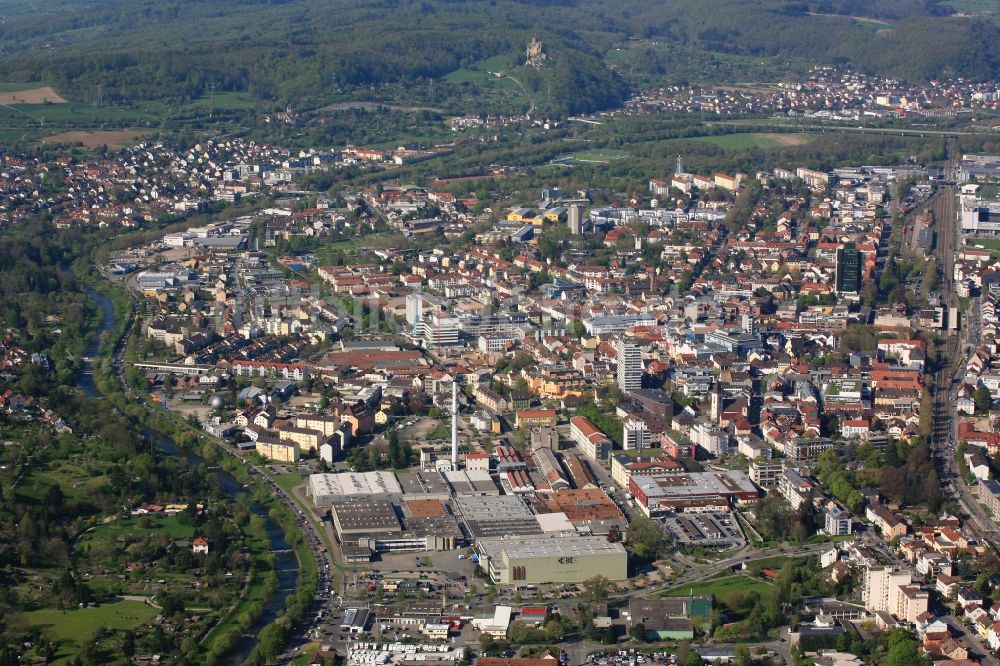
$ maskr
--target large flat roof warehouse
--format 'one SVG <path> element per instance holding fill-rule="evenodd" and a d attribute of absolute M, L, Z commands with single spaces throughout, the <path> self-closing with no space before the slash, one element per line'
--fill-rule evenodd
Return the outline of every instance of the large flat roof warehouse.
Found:
<path fill-rule="evenodd" d="M 411 498 L 416 499 L 422 498 L 436 500 L 445 500 L 451 497 L 451 489 L 439 471 L 419 471 L 398 474 L 396 478 L 407 500 Z"/>
<path fill-rule="evenodd" d="M 455 495 L 499 495 L 500 491 L 493 478 L 487 470 L 453 470 L 444 472 L 444 476 Z"/>
<path fill-rule="evenodd" d="M 402 529 L 399 519 L 391 502 L 383 500 L 371 500 L 359 498 L 353 498 L 344 500 L 335 501 L 331 506 L 331 512 L 335 526 L 339 534 L 363 534 L 389 532 L 398 532 Z"/>
<path fill-rule="evenodd" d="M 513 534 L 540 534 L 542 530 L 538 521 L 522 498 L 511 495 L 485 497 L 477 496 L 457 497 L 455 503 L 472 537 L 478 539 L 484 537 L 490 537 Z"/>
<path fill-rule="evenodd" d="M 674 496 L 697 496 L 711 493 L 726 496 L 746 493 L 757 494 L 757 489 L 747 475 L 740 471 L 728 471 L 724 473 L 712 472 L 699 472 L 675 474 L 662 477 L 633 476 L 633 480 L 644 490 L 648 489 L 647 496 L 669 495 Z"/>
<path fill-rule="evenodd" d="M 543 536 L 512 536 L 481 539 L 476 542 L 476 549 L 480 558 L 480 563 L 494 583 L 505 584 L 565 582 L 581 582 L 598 574 L 604 575 L 610 580 L 623 580 L 627 578 L 627 552 L 621 543 L 609 542 L 604 536 L 547 535 Z"/>
<path fill-rule="evenodd" d="M 515 536 L 480 539 L 480 549 L 491 555 L 505 553 L 510 558 L 572 557 L 601 554 L 620 554 L 626 552 L 620 543 L 608 541 L 605 537 L 591 536 L 565 536 L 533 537 Z"/>
<path fill-rule="evenodd" d="M 394 474 L 390 472 L 380 471 L 357 473 L 350 472 L 315 474 L 309 476 L 309 492 L 317 505 L 328 505 L 338 499 L 353 497 L 364 497 L 374 499 L 393 499 L 402 496 L 402 490 Z"/>

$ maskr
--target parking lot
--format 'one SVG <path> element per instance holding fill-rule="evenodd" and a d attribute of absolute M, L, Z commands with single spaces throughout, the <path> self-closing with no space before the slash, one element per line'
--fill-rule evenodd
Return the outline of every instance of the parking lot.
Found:
<path fill-rule="evenodd" d="M 663 518 L 661 523 L 671 538 L 681 547 L 702 547 L 726 549 L 742 547 L 746 542 L 745 535 L 735 518 L 730 513 L 705 513 L 703 514 L 677 514 Z"/>

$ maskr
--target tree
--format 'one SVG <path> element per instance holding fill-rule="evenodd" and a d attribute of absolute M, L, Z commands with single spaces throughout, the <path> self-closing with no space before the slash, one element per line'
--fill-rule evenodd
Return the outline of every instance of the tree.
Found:
<path fill-rule="evenodd" d="M 751 666 L 752 662 L 752 657 L 746 645 L 740 644 L 734 651 L 732 662 L 730 662 L 736 666 Z"/>
<path fill-rule="evenodd" d="M 987 414 L 990 410 L 992 406 L 992 397 L 988 388 L 983 384 L 979 384 L 976 389 L 974 395 L 975 410 L 977 414 Z"/>
<path fill-rule="evenodd" d="M 131 658 L 135 652 L 135 637 L 133 631 L 126 631 L 123 638 L 122 653 L 127 657 Z"/>
<path fill-rule="evenodd" d="M 655 522 L 637 512 L 630 523 L 628 538 L 628 543 L 635 557 L 644 561 L 654 560 L 661 556 L 666 547 L 666 536 L 664 530 Z"/>
<path fill-rule="evenodd" d="M 909 636 L 907 632 L 901 629 L 896 629 L 890 635 L 888 641 L 888 654 L 885 662 L 886 666 L 923 666 L 931 663 L 930 659 L 919 652 L 917 642 Z"/>
<path fill-rule="evenodd" d="M 586 580 L 582 583 L 584 590 L 584 597 L 587 601 L 594 602 L 602 602 L 607 600 L 610 587 L 610 582 L 605 576 L 598 574 Z"/>

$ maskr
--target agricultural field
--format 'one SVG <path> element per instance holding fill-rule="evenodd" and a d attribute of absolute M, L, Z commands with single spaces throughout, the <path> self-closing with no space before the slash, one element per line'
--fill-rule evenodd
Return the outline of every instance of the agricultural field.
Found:
<path fill-rule="evenodd" d="M 48 86 L 29 84 L 7 84 L 0 84 L 0 105 L 33 104 L 43 104 L 47 103 L 56 104 L 67 103 L 65 99 L 60 96 L 55 90 Z"/>
<path fill-rule="evenodd" d="M 56 143 L 81 144 L 86 148 L 91 149 L 106 146 L 113 151 L 131 145 L 150 132 L 143 130 L 100 130 L 98 131 L 70 131 L 48 136 L 43 139 L 42 143 Z"/>
<path fill-rule="evenodd" d="M 145 112 L 115 107 L 99 107 L 73 102 L 61 104 L 19 104 L 0 107 L 0 124 L 17 124 L 22 125 L 26 122 L 43 124 L 56 127 L 96 129 L 106 123 L 121 125 L 128 123 L 135 124 L 154 121 L 154 116 Z"/>

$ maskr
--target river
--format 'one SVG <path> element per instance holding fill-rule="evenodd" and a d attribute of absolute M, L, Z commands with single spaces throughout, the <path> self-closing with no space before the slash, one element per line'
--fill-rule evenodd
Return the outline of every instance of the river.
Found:
<path fill-rule="evenodd" d="M 278 578 L 277 590 L 268 600 L 260 617 L 233 649 L 225 662 L 240 663 L 247 658 L 255 646 L 261 630 L 276 619 L 285 606 L 284 599 L 295 591 L 298 575 L 298 560 L 283 536 L 283 531 L 260 504 L 252 502 L 251 512 L 262 517 L 275 555 Z M 95 384 L 93 374 L 93 362 L 100 357 L 100 342 L 105 333 L 114 334 L 118 328 L 118 321 L 113 302 L 103 294 L 88 286 L 85 290 L 86 295 L 98 305 L 101 313 L 101 321 L 97 329 L 97 333 L 86 348 L 85 355 L 89 359 L 76 377 L 76 383 L 85 394 L 91 397 L 100 397 Z M 151 442 L 156 450 L 164 456 L 182 457 L 191 465 L 207 464 L 202 457 L 191 451 L 179 447 L 171 440 L 160 433 L 146 428 L 143 432 L 144 438 Z M 216 468 L 213 473 L 218 485 L 230 497 L 235 498 L 248 491 L 240 481 L 224 470 Z"/>

